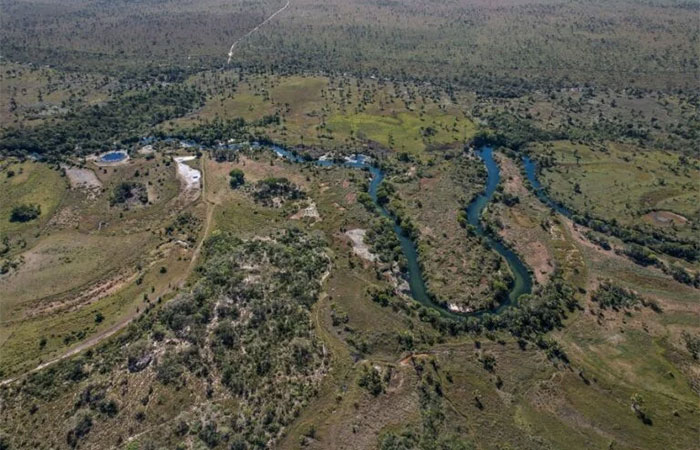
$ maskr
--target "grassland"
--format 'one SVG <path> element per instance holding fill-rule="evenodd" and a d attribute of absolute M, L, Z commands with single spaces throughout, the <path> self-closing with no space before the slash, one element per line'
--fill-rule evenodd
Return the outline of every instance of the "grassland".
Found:
<path fill-rule="evenodd" d="M 576 286 L 585 287 L 585 283 L 581 283 L 580 279 L 574 280 L 574 275 L 580 273 L 585 278 L 585 267 L 579 257 L 573 255 L 578 251 L 567 235 L 565 227 L 556 216 L 551 215 L 549 209 L 538 200 L 526 187 L 517 164 L 505 155 L 498 155 L 498 159 L 503 181 L 503 192 L 485 214 L 484 220 L 493 224 L 498 233 L 510 247 L 516 251 L 531 270 L 534 281 L 544 285 L 556 270 L 561 271 L 566 279 L 573 282 Z M 507 206 L 503 201 L 503 194 L 517 198 L 518 202 Z"/>
<path fill-rule="evenodd" d="M 195 216 L 190 228 L 169 235 L 167 230 L 186 206 L 179 194 L 171 156 L 179 151 L 167 145 L 156 145 L 155 155 L 145 158 L 132 151 L 132 159 L 122 166 L 97 167 L 92 161 L 74 161 L 95 173 L 100 189 L 67 189 L 37 235 L 32 227 L 17 232 L 34 237 L 27 248 L 12 249 L 26 261 L 5 282 L 16 301 L 3 304 L 2 365 L 5 378 L 89 345 L 93 352 L 73 356 L 29 377 L 22 388 L 11 384 L 1 395 L 24 400 L 2 413 L 15 443 L 35 445 L 37 436 L 30 436 L 28 425 L 46 423 L 55 411 L 72 411 L 40 434 L 44 442 L 61 445 L 86 413 L 94 423 L 83 444 L 88 445 L 137 447 L 182 442 L 223 448 L 226 439 L 238 439 L 231 413 L 269 407 L 269 397 L 251 384 L 257 407 L 240 409 L 243 399 L 225 395 L 222 367 L 201 378 L 195 371 L 184 375 L 187 385 L 169 384 L 161 380 L 170 360 L 163 356 L 186 346 L 177 334 L 153 346 L 158 356 L 144 372 L 130 373 L 125 352 L 143 333 L 162 333 L 164 327 L 148 324 L 151 314 L 159 314 L 185 280 L 197 284 L 202 268 L 191 274 L 199 230 L 206 229 L 211 236 L 230 235 L 265 242 L 282 230 L 298 228 L 323 240 L 331 265 L 317 300 L 307 318 L 328 362 L 306 388 L 298 418 L 284 422 L 278 447 L 373 448 L 396 439 L 409 442 L 457 442 L 489 448 L 506 445 L 519 448 L 691 448 L 699 382 L 682 333 L 697 334 L 696 289 L 680 284 L 656 268 L 644 268 L 613 252 L 597 248 L 569 221 L 554 215 L 527 190 L 513 152 L 499 155 L 504 185 L 484 217 L 532 269 L 540 289 L 559 273 L 576 289 L 580 308 L 552 335 L 566 352 L 566 361 L 549 359 L 546 351 L 503 332 L 452 336 L 431 325 L 429 316 L 411 298 L 393 294 L 388 306 L 372 301 L 371 290 L 392 291 L 392 282 L 374 264 L 355 256 L 345 231 L 370 228 L 375 215 L 358 201 L 368 174 L 345 168 L 324 168 L 292 164 L 264 150 L 242 150 L 233 161 L 218 163 L 211 158 L 191 162 L 205 177 L 202 199 L 188 209 Z M 417 227 L 421 262 L 430 289 L 442 301 L 480 308 L 492 301 L 491 280 L 497 276 L 497 257 L 459 225 L 458 214 L 482 185 L 481 162 L 462 151 L 462 144 L 475 135 L 479 100 L 468 95 L 452 98 L 442 89 L 350 78 L 234 74 L 234 71 L 195 75 L 186 82 L 207 92 L 207 102 L 193 114 L 161 124 L 159 130 L 177 130 L 219 119 L 245 118 L 251 133 L 318 155 L 328 151 L 364 151 L 377 155 L 397 191 L 389 207 L 407 215 Z M 650 224 L 691 236 L 698 212 L 692 208 L 694 160 L 626 143 L 540 142 L 527 148 L 546 166 L 542 179 L 554 197 L 576 209 L 592 207 L 591 213 L 634 225 L 625 202 L 635 206 L 635 220 L 649 221 L 651 211 L 663 210 L 686 218 L 673 224 Z M 602 311 L 589 297 L 603 280 L 611 279 L 660 304 L 662 313 L 643 307 L 627 311 Z M 256 203 L 252 193 L 256 183 L 269 177 L 286 177 L 307 195 L 307 200 L 283 202 L 279 208 Z M 123 180 L 148 185 L 149 203 L 110 206 L 110 192 Z M 113 417 L 89 405 L 71 409 L 90 384 L 101 386 L 119 408 Z M 608 183 L 607 166 L 617 177 L 604 187 L 628 195 L 611 209 L 599 206 L 610 200 L 599 186 Z M 375 396 L 359 383 L 370 370 L 377 370 L 381 391 Z M 645 425 L 632 409 L 632 397 L 644 399 L 652 425 Z M 237 190 L 229 186 L 231 169 L 242 169 L 247 184 Z M 136 318 L 122 332 L 92 347 L 104 334 Z M 42 193 L 41 189 L 28 188 L 30 177 L 5 188 Z M 299 218 L 297 212 L 313 203 L 320 217 Z M 217 358 L 215 344 L 203 346 L 199 358 Z M 569 196 L 571 175 L 583 193 Z M 649 193 L 672 187 L 674 194 L 663 198 Z M 615 188 L 646 179 L 636 191 Z M 42 405 L 32 414 L 20 406 L 28 402 Z M 94 296 L 75 296 L 114 283 Z M 42 163 L 23 163 L 34 170 L 48 170 Z M 57 170 L 45 173 L 68 186 Z M 41 282 L 42 290 L 27 291 L 32 282 Z M 506 194 L 520 201 L 508 207 Z M 250 282 L 260 275 L 252 267 Z M 43 254 L 45 265 L 32 261 Z M 279 125 L 265 118 L 278 115 Z"/>
<path fill-rule="evenodd" d="M 374 80 L 363 80 L 351 78 L 256 76 L 247 76 L 238 81 L 229 73 L 208 73 L 191 77 L 188 83 L 210 93 L 204 106 L 194 114 L 162 126 L 167 130 L 219 119 L 243 118 L 254 125 L 265 117 L 280 116 L 280 124 L 254 127 L 256 133 L 266 135 L 279 142 L 289 146 L 313 148 L 355 150 L 359 147 L 370 148 L 382 151 L 403 152 L 420 156 L 427 151 L 453 146 L 467 141 L 476 133 L 476 126 L 466 115 L 464 106 L 457 105 L 445 92 L 428 87 L 406 86 Z"/>
<path fill-rule="evenodd" d="M 502 281 L 509 276 L 508 267 L 495 252 L 489 250 L 479 238 L 470 234 L 459 222 L 459 215 L 474 196 L 483 188 L 484 174 L 478 161 L 469 157 L 461 149 L 454 151 L 437 153 L 427 164 L 416 161 L 408 163 L 397 163 L 396 174 L 387 179 L 396 187 L 397 194 L 391 203 L 409 217 L 418 229 L 417 241 L 421 264 L 429 291 L 441 303 L 460 310 L 474 310 L 488 307 L 494 300 L 493 282 Z"/>
<path fill-rule="evenodd" d="M 46 165 L 33 162 L 22 162 L 7 160 L 3 164 L 0 181 L 0 188 L 4 199 L 0 205 L 0 235 L 5 236 L 12 240 L 22 239 L 31 240 L 32 234 L 40 232 L 50 220 L 66 194 L 68 182 L 57 171 Z M 27 222 L 14 222 L 10 221 L 13 208 L 22 204 L 31 204 L 39 206 L 41 213 L 38 219 Z"/>
<path fill-rule="evenodd" d="M 543 178 L 555 199 L 567 205 L 579 213 L 588 213 L 593 216 L 615 221 L 626 226 L 644 224 L 663 229 L 676 230 L 681 236 L 693 236 L 700 220 L 700 198 L 697 188 L 697 180 L 700 175 L 700 167 L 696 159 L 680 157 L 673 153 L 643 150 L 633 146 L 611 143 L 600 146 L 591 146 L 558 141 L 545 145 L 534 146 L 533 151 L 546 158 L 551 156 L 554 162 L 553 166 L 545 170 Z M 675 221 L 673 216 L 668 220 L 657 216 L 654 212 L 668 212 L 678 215 Z"/>
<path fill-rule="evenodd" d="M 0 278 L 0 286 L 4 294 L 0 307 L 2 321 L 0 369 L 5 377 L 22 372 L 80 346 L 115 327 L 122 326 L 153 301 L 168 294 L 187 277 L 197 233 L 196 219 L 192 228 L 168 234 L 163 232 L 189 204 L 179 196 L 179 183 L 169 157 L 158 156 L 150 159 L 135 157 L 125 164 L 103 167 L 87 162 L 82 171 L 67 176 L 44 163 L 7 161 L 2 169 L 3 197 L 14 199 L 5 209 L 17 202 L 41 204 L 42 214 L 36 223 L 30 222 L 19 227 L 9 221 L 9 215 L 2 220 L 3 236 L 7 236 L 9 245 L 5 257 L 19 264 Z M 149 204 L 144 205 L 112 205 L 110 198 L 115 187 L 121 182 L 130 179 L 142 180 L 148 187 Z M 68 187 L 68 179 L 76 174 L 92 174 L 97 185 Z M 201 216 L 201 207 L 191 209 L 192 217 Z M 182 244 L 174 243 L 177 236 Z M 15 176 L 6 176 L 12 170 Z"/>
<path fill-rule="evenodd" d="M 95 104 L 106 101 L 111 93 L 111 91 L 120 85 L 112 78 L 91 74 L 70 73 L 45 67 L 38 68 L 31 65 L 10 63 L 4 60 L 0 65 L 0 84 L 3 95 L 0 95 L 0 119 L 4 127 L 12 125 L 32 126 L 65 114 L 81 106 Z"/>
<path fill-rule="evenodd" d="M 369 227 L 373 215 L 356 200 L 365 182 L 363 174 L 353 169 L 304 167 L 283 161 L 266 151 L 248 151 L 233 162 L 204 161 L 205 187 L 203 198 L 213 209 L 211 229 L 214 237 L 226 232 L 265 243 L 280 230 L 295 226 L 322 237 L 331 262 L 319 298 L 307 316 L 329 359 L 328 373 L 323 376 L 299 417 L 285 426 L 279 448 L 343 448 L 372 448 L 389 439 L 441 440 L 490 447 L 506 445 L 519 448 L 586 448 L 611 445 L 620 448 L 661 448 L 670 443 L 676 448 L 692 448 L 697 392 L 688 381 L 697 376 L 680 336 L 697 313 L 692 288 L 683 286 L 657 270 L 640 266 L 588 243 L 569 223 L 551 216 L 524 187 L 516 165 L 505 156 L 500 156 L 505 192 L 522 198 L 517 206 L 495 205 L 486 220 L 503 222 L 506 242 L 513 231 L 523 229 L 527 238 L 512 244 L 527 260 L 536 253 L 525 251 L 532 242 L 545 246 L 554 267 L 562 269 L 582 292 L 592 292 L 602 278 L 612 277 L 659 301 L 663 314 L 644 308 L 624 312 L 602 311 L 582 293 L 581 307 L 555 335 L 566 349 L 569 362 L 552 363 L 535 345 L 520 346 L 513 337 L 498 332 L 479 336 L 445 336 L 411 312 L 413 300 L 384 307 L 372 301 L 366 287 L 388 287 L 387 280 L 378 279 L 373 266 L 353 254 L 343 230 Z M 188 446 L 206 445 L 217 449 L 239 429 L 228 413 L 238 410 L 241 399 L 226 396 L 218 370 L 209 374 L 213 382 L 187 371 L 185 385 L 163 382 L 164 355 L 143 371 L 130 373 L 123 350 L 153 327 L 143 325 L 151 314 L 160 314 L 163 303 L 152 307 L 139 301 L 128 304 L 153 311 L 115 339 L 98 346 L 90 358 L 96 369 L 89 369 L 80 356 L 48 370 L 53 378 L 70 379 L 79 365 L 82 374 L 58 387 L 50 382 L 41 391 L 31 387 L 43 382 L 38 374 L 23 387 L 4 387 L 2 395 L 42 404 L 32 415 L 18 405 L 1 412 L 15 443 L 37 443 L 26 427 L 48 420 L 53 411 L 72 409 L 66 420 L 44 427 L 43 442 L 62 442 L 86 413 L 93 422 L 89 432 L 81 437 L 82 445 L 140 447 L 158 443 L 186 442 Z M 307 194 L 309 199 L 271 208 L 255 203 L 248 188 L 230 189 L 227 174 L 234 168 L 244 171 L 247 186 L 267 177 L 287 177 Z M 394 175 L 403 203 L 419 211 L 457 202 L 459 196 L 437 188 L 442 179 L 451 180 L 449 166 L 434 160 L 431 165 L 420 166 L 422 178 L 434 183 L 433 194 L 414 199 L 415 191 L 401 187 L 413 183 L 409 170 Z M 112 417 L 87 404 L 71 409 L 88 385 L 99 386 L 118 408 Z M 120 303 L 115 294 L 83 309 L 83 325 L 99 310 L 111 321 L 110 305 Z M 376 397 L 358 383 L 367 370 L 378 370 L 382 387 Z M 633 394 L 641 395 L 654 425 L 645 425 L 630 408 Z M 143 286 L 166 284 L 155 260 L 144 278 Z M 309 200 L 316 205 L 320 218 L 290 219 Z M 174 345 L 152 344 L 160 352 L 180 351 L 175 336 L 163 340 Z M 37 329 L 59 330 L 67 315 L 42 324 Z M 165 252 L 170 275 L 174 256 Z M 199 357 L 208 358 L 209 351 L 204 346 Z M 541 220 L 549 221 L 547 230 L 538 225 Z M 55 339 L 45 344 L 55 350 Z M 186 253 L 179 264 L 186 265 Z"/>
<path fill-rule="evenodd" d="M 694 277 L 698 263 L 663 255 L 664 264 L 641 266 L 623 254 L 629 243 L 608 235 L 609 251 L 591 242 L 589 230 L 551 211 L 532 194 L 518 164 L 523 151 L 537 159 L 550 196 L 573 210 L 650 236 L 696 242 L 699 224 L 697 6 L 675 0 L 590 2 L 582 0 L 451 1 L 291 0 L 289 9 L 238 44 L 230 65 L 223 67 L 228 47 L 286 1 L 221 1 L 110 2 L 0 0 L 4 20 L 0 36 L 0 145 L 0 234 L 4 274 L 0 275 L 0 380 L 0 448 L 339 448 L 696 449 L 700 379 L 697 362 L 700 339 L 698 288 L 667 269 L 678 263 Z M 377 212 L 366 206 L 367 171 L 291 163 L 265 149 L 213 150 L 186 164 L 203 171 L 202 196 L 183 196 L 171 156 L 185 154 L 175 143 L 157 142 L 147 156 L 139 138 L 159 133 L 213 144 L 267 139 L 312 156 L 361 152 L 373 156 L 385 171 L 390 208 L 408 227 L 417 244 L 424 278 L 436 300 L 467 310 L 490 306 L 508 273 L 504 264 L 460 219 L 460 213 L 484 183 L 483 163 L 464 148 L 474 137 L 489 136 L 507 148 L 495 149 L 503 180 L 482 219 L 532 269 L 535 287 L 516 308 L 453 322 L 403 294 L 388 264 L 355 253 L 347 231 L 375 228 Z M 258 200 L 255 190 L 268 178 L 286 178 L 305 198 Z M 638 300 L 630 306 L 603 306 L 595 295 L 610 283 Z M 116 147 L 130 151 L 126 163 L 104 166 L 82 156 Z M 113 194 L 123 182 L 146 187 L 147 201 L 114 202 Z M 19 203 L 39 204 L 40 218 L 23 224 L 8 221 L 11 209 Z M 243 172 L 246 183 L 232 188 L 229 173 L 235 169 Z M 59 164 L 23 159 L 36 150 Z"/>

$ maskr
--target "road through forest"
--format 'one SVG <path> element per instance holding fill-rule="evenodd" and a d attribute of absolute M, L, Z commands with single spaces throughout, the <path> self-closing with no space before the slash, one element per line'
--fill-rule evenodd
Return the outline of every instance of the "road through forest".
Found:
<path fill-rule="evenodd" d="M 229 51 L 228 56 L 227 64 L 230 64 L 236 45 L 244 39 L 246 38 L 263 26 L 272 19 L 287 8 L 290 4 L 290 0 L 287 0 L 286 4 L 267 18 L 265 20 L 249 31 L 244 35 L 235 41 L 231 46 Z"/>

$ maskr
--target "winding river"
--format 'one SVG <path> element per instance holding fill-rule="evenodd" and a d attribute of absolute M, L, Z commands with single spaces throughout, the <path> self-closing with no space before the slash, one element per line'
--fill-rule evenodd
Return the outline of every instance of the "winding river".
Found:
<path fill-rule="evenodd" d="M 570 218 L 572 217 L 572 212 L 560 204 L 551 199 L 546 193 L 546 191 L 537 178 L 537 169 L 536 164 L 532 159 L 527 156 L 523 156 L 522 160 L 526 175 L 532 187 L 535 194 L 541 202 L 548 206 L 563 216 Z"/>
<path fill-rule="evenodd" d="M 327 167 L 337 165 L 368 170 L 371 175 L 369 194 L 381 215 L 390 219 L 407 262 L 408 282 L 412 297 L 421 304 L 435 309 L 445 316 L 456 318 L 462 318 L 472 315 L 482 314 L 487 311 L 479 311 L 467 314 L 455 313 L 447 309 L 442 305 L 434 302 L 427 291 L 418 260 L 418 253 L 414 243 L 401 228 L 390 212 L 377 201 L 377 189 L 385 177 L 385 173 L 364 155 L 355 155 L 340 163 L 327 159 L 319 159 L 311 162 L 318 165 Z M 467 220 L 475 229 L 478 235 L 482 236 L 490 247 L 505 259 L 513 275 L 514 282 L 508 297 L 508 301 L 503 302 L 496 308 L 489 312 L 498 312 L 517 300 L 520 295 L 530 293 L 532 286 L 532 281 L 529 271 L 516 254 L 499 241 L 494 239 L 485 232 L 480 220 L 482 212 L 491 200 L 500 180 L 500 171 L 497 164 L 493 158 L 491 147 L 483 147 L 477 151 L 478 156 L 484 161 L 488 175 L 486 186 L 484 192 L 475 198 L 467 207 Z M 293 162 L 308 162 L 291 151 L 278 146 L 272 146 L 273 151 L 278 155 Z"/>
<path fill-rule="evenodd" d="M 484 162 L 488 175 L 484 192 L 476 197 L 468 206 L 466 211 L 468 223 L 475 227 L 477 234 L 483 237 L 489 246 L 506 260 L 513 276 L 513 285 L 509 294 L 508 302 L 504 302 L 496 309 L 499 310 L 518 299 L 520 295 L 530 293 L 532 288 L 532 278 L 527 268 L 516 254 L 501 242 L 485 232 L 480 219 L 483 211 L 491 200 L 500 181 L 500 172 L 499 167 L 493 157 L 493 150 L 489 147 L 484 147 L 475 152 Z"/>

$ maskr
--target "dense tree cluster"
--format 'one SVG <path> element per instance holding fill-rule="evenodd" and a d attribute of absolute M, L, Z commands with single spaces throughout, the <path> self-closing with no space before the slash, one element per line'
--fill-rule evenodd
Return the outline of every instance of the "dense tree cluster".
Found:
<path fill-rule="evenodd" d="M 168 304 L 158 315 L 158 322 L 171 334 L 192 344 L 187 350 L 169 353 L 157 364 L 156 379 L 165 384 L 181 384 L 188 373 L 198 377 L 210 376 L 213 370 L 220 375 L 221 384 L 239 399 L 242 412 L 221 425 L 229 429 L 226 440 L 239 440 L 250 445 L 268 445 L 278 437 L 284 426 L 290 423 L 315 389 L 314 381 L 326 365 L 319 339 L 314 335 L 309 316 L 309 307 L 315 302 L 320 286 L 319 281 L 328 264 L 322 239 L 291 229 L 275 237 L 273 241 L 243 241 L 226 234 L 215 235 L 208 240 L 204 249 L 206 261 L 200 269 L 202 277 L 190 294 L 184 295 Z M 219 428 L 213 427 L 206 433 L 209 439 L 223 439 Z"/>
<path fill-rule="evenodd" d="M 243 171 L 239 169 L 234 169 L 229 172 L 229 184 L 232 189 L 237 189 L 245 183 L 245 176 Z"/>
<path fill-rule="evenodd" d="M 148 202 L 148 195 L 146 187 L 143 183 L 131 181 L 125 181 L 118 183 L 114 188 L 110 199 L 111 205 L 124 204 L 133 200 L 134 201 L 144 204 Z"/>
<path fill-rule="evenodd" d="M 259 180 L 255 185 L 252 194 L 255 201 L 267 206 L 275 206 L 280 204 L 287 200 L 296 200 L 305 198 L 306 194 L 296 185 L 286 178 L 282 177 L 272 177 Z"/>
<path fill-rule="evenodd" d="M 655 300 L 645 298 L 633 291 L 616 284 L 608 279 L 601 284 L 592 295 L 591 299 L 598 304 L 603 309 L 610 308 L 616 310 L 620 310 L 631 309 L 639 305 L 648 307 L 657 312 L 661 312 L 661 308 Z"/>
<path fill-rule="evenodd" d="M 104 104 L 85 107 L 75 112 L 71 112 L 60 119 L 43 123 L 35 127 L 12 128 L 4 131 L 0 138 L 0 152 L 20 156 L 35 154 L 45 158 L 56 159 L 75 154 L 83 155 L 100 151 L 121 144 L 137 142 L 151 127 L 164 121 L 181 116 L 200 105 L 203 99 L 202 94 L 195 89 L 181 86 L 167 86 L 154 88 L 118 96 Z"/>
<path fill-rule="evenodd" d="M 393 225 L 390 219 L 384 217 L 380 217 L 372 222 L 372 225 L 365 235 L 365 243 L 369 245 L 373 254 L 377 255 L 382 263 L 398 263 L 401 268 L 405 268 L 406 264 L 405 257 L 402 251 L 399 240 L 393 228 Z"/>
<path fill-rule="evenodd" d="M 11 212 L 10 219 L 11 222 L 27 222 L 35 219 L 39 217 L 41 213 L 41 209 L 39 205 L 31 204 L 22 204 L 14 207 Z"/>

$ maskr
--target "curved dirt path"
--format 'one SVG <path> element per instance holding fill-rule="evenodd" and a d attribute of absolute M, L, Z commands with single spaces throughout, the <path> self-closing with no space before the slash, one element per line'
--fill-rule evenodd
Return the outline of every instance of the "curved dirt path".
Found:
<path fill-rule="evenodd" d="M 202 199 L 206 205 L 206 214 L 202 237 L 195 248 L 186 273 L 187 274 L 191 273 L 195 265 L 198 260 L 201 249 L 207 236 L 209 235 L 212 223 L 214 209 L 215 203 L 208 198 L 206 170 L 207 158 L 206 153 L 203 153 L 201 159 L 201 170 L 202 174 L 201 178 L 202 182 Z M 186 277 L 185 275 L 183 282 Z"/>
<path fill-rule="evenodd" d="M 140 311 L 136 311 L 124 317 L 111 327 L 91 337 L 57 357 L 42 363 L 28 371 L 13 377 L 0 381 L 0 386 L 7 385 L 16 381 L 25 376 L 39 371 L 47 367 L 77 354 L 85 350 L 94 346 L 115 334 L 127 326 L 136 318 L 140 315 Z M 207 199 L 205 166 L 206 168 L 206 154 L 202 155 L 202 198 L 205 202 L 207 207 L 205 222 L 201 238 L 195 248 L 189 265 L 178 284 L 181 288 L 188 276 L 192 271 L 198 259 L 203 244 L 210 231 L 213 216 L 214 204 Z"/>
<path fill-rule="evenodd" d="M 227 64 L 230 64 L 234 51 L 235 47 L 243 40 L 249 36 L 263 26 L 272 19 L 287 8 L 290 4 L 290 0 L 287 0 L 286 4 L 281 8 L 275 12 L 251 30 L 238 39 L 232 44 L 228 53 L 228 57 Z"/>

